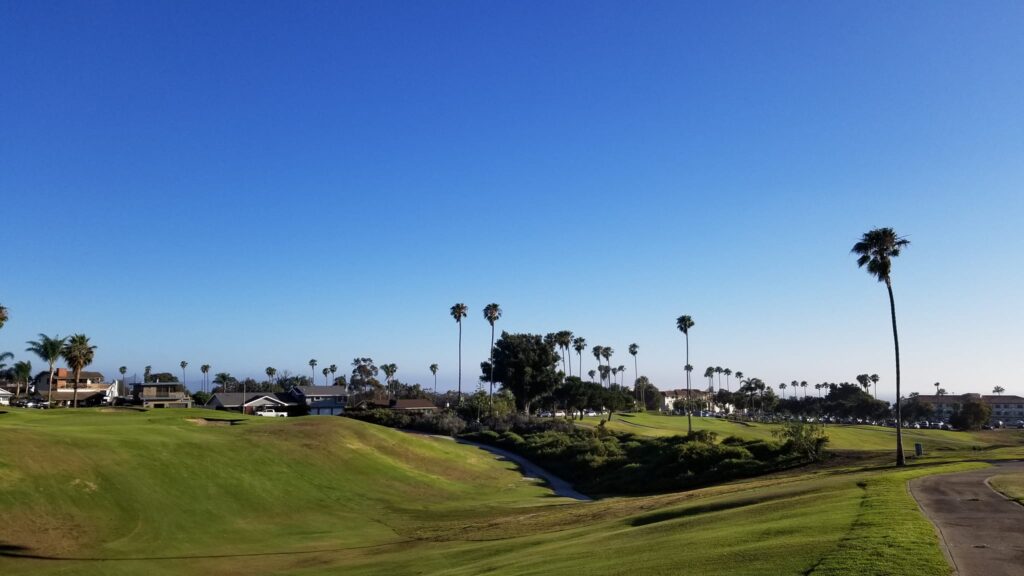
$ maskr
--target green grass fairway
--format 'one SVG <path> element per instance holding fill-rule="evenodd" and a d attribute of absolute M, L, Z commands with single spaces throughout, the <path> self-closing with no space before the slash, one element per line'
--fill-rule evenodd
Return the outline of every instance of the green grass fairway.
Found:
<path fill-rule="evenodd" d="M 1024 475 L 1020 474 L 1004 474 L 995 476 L 989 479 L 990 484 L 996 489 L 1003 494 L 1019 503 L 1024 504 Z"/>
<path fill-rule="evenodd" d="M 0 520 L 0 574 L 83 574 L 106 575 L 169 574 L 266 574 L 601 575 L 631 573 L 654 575 L 917 574 L 943 576 L 949 573 L 930 525 L 920 514 L 905 485 L 909 477 L 986 465 L 979 463 L 921 463 L 899 471 L 887 466 L 818 467 L 681 493 L 580 503 L 552 496 L 548 490 L 522 478 L 512 467 L 475 448 L 341 418 L 245 419 L 238 425 L 212 425 L 198 418 L 227 418 L 226 414 L 201 410 L 114 411 L 110 410 L 9 411 L 0 415 Z"/>
<path fill-rule="evenodd" d="M 904 446 L 911 452 L 915 443 L 922 443 L 926 451 L 969 450 L 1003 444 L 1016 445 L 1024 444 L 1024 435 L 1018 430 L 1003 430 L 980 433 L 972 433 L 937 430 L 904 429 Z M 837 450 L 851 450 L 874 451 L 895 450 L 895 429 L 877 426 L 847 425 L 827 425 L 826 430 L 830 440 L 829 448 Z M 687 418 L 683 416 L 672 416 L 653 413 L 616 414 L 608 425 L 614 430 L 641 435 L 662 436 L 687 434 Z M 694 430 L 708 430 L 717 433 L 720 439 L 731 436 L 755 439 L 769 439 L 779 425 L 771 424 L 735 422 L 723 419 L 694 417 L 693 425 Z M 588 418 L 583 421 L 588 425 L 597 425 L 599 418 Z"/>

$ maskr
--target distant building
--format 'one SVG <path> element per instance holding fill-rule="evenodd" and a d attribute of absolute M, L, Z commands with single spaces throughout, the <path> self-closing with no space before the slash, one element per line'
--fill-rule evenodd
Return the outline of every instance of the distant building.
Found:
<path fill-rule="evenodd" d="M 438 411 L 438 407 L 434 403 L 429 400 L 421 399 L 400 399 L 392 401 L 390 408 L 391 410 L 408 413 L 432 413 Z"/>
<path fill-rule="evenodd" d="M 133 399 L 144 407 L 149 408 L 192 408 L 192 399 L 184 385 L 179 382 L 148 382 L 134 384 L 132 391 Z"/>
<path fill-rule="evenodd" d="M 932 405 L 935 410 L 935 418 L 946 422 L 968 400 L 980 401 L 988 405 L 992 410 L 991 423 L 1002 421 L 1002 423 L 1024 421 L 1024 398 L 1014 395 L 984 395 L 973 393 L 958 395 L 917 395 L 918 402 L 925 402 Z"/>
<path fill-rule="evenodd" d="M 53 390 L 51 395 L 49 385 L 49 371 L 39 372 L 33 382 L 34 396 L 44 400 L 51 399 L 56 405 L 72 405 L 76 394 L 76 383 L 74 371 L 64 368 L 58 368 L 54 371 Z M 77 397 L 79 406 L 92 406 L 113 403 L 117 393 L 117 383 L 108 383 L 101 372 L 87 371 L 82 370 L 77 380 Z"/>
<path fill-rule="evenodd" d="M 343 413 L 348 399 L 348 393 L 346 387 L 342 386 L 295 386 L 289 392 L 294 398 L 296 402 L 307 407 L 310 415 L 339 415 Z"/>
<path fill-rule="evenodd" d="M 9 405 L 13 394 L 4 388 L 0 387 L 0 405 Z"/>
<path fill-rule="evenodd" d="M 258 411 L 269 408 L 297 415 L 299 406 L 292 395 L 285 393 L 251 392 L 253 393 L 229 392 L 220 392 L 213 395 L 203 407 L 219 410 L 237 411 L 249 414 L 253 414 Z"/>

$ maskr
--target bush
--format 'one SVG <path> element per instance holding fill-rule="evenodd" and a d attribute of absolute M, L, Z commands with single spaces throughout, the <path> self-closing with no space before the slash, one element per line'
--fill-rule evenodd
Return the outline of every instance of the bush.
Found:
<path fill-rule="evenodd" d="M 467 423 L 451 412 L 412 414 L 401 413 L 386 409 L 372 409 L 370 410 L 354 410 L 346 411 L 343 415 L 347 417 L 384 426 L 402 429 L 414 430 L 428 433 L 454 436 L 464 431 Z"/>

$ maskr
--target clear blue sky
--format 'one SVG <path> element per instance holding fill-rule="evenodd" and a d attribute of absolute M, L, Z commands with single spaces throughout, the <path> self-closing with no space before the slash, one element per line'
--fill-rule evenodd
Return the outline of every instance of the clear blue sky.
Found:
<path fill-rule="evenodd" d="M 473 309 L 464 329 L 464 382 L 473 382 L 488 349 L 488 330 L 480 309 L 493 300 L 504 308 L 500 330 L 542 332 L 565 329 L 617 350 L 612 363 L 631 366 L 627 345 L 640 344 L 640 370 L 664 390 L 682 385 L 682 338 L 673 321 L 684 312 L 695 318 L 690 351 L 699 375 L 708 364 L 729 367 L 769 381 L 850 381 L 861 371 L 881 374 L 880 395 L 891 399 L 894 374 L 887 297 L 847 251 L 872 226 L 892 226 L 914 242 L 893 270 L 908 390 L 989 391 L 995 384 L 1024 395 L 1021 360 L 1024 192 L 1024 10 L 1021 2 L 693 2 L 22 2 L 0 1 L 0 197 L 2 201 L 0 300 L 12 312 L 0 348 L 20 353 L 35 334 L 85 332 L 99 346 L 95 367 L 112 376 L 118 365 L 172 371 L 185 358 L 195 385 L 202 362 L 237 376 L 260 375 L 266 365 L 302 374 L 309 358 L 346 367 L 356 355 L 398 364 L 401 380 L 430 384 L 429 363 L 440 363 L 440 387 L 455 386 L 457 330 L 448 306 L 463 300 Z"/>

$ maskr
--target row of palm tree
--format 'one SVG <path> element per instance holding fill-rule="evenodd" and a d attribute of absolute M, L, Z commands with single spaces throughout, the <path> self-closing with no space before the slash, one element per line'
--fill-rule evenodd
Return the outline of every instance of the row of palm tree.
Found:
<path fill-rule="evenodd" d="M 458 401 L 461 405 L 463 399 L 462 388 L 462 320 L 468 316 L 469 307 L 465 304 L 460 302 L 450 307 L 449 313 L 458 325 Z M 499 304 L 491 303 L 482 308 L 483 316 L 490 326 L 491 330 L 490 348 L 488 357 L 491 370 L 489 377 L 490 390 L 489 399 L 493 406 L 493 354 L 495 334 L 495 325 L 502 315 L 502 310 Z M 436 391 L 436 382 L 437 364 L 432 364 L 430 369 L 435 378 L 435 393 Z"/>
<path fill-rule="evenodd" d="M 73 372 L 74 376 L 73 385 L 73 406 L 77 408 L 79 382 L 82 370 L 93 362 L 96 348 L 85 334 L 75 334 L 69 337 L 51 336 L 39 333 L 39 339 L 27 342 L 28 346 L 26 351 L 34 353 L 49 365 L 48 402 L 52 402 L 52 396 L 54 385 L 54 375 L 56 362 L 62 358 Z M 27 364 L 28 370 L 31 371 L 31 364 Z"/>

